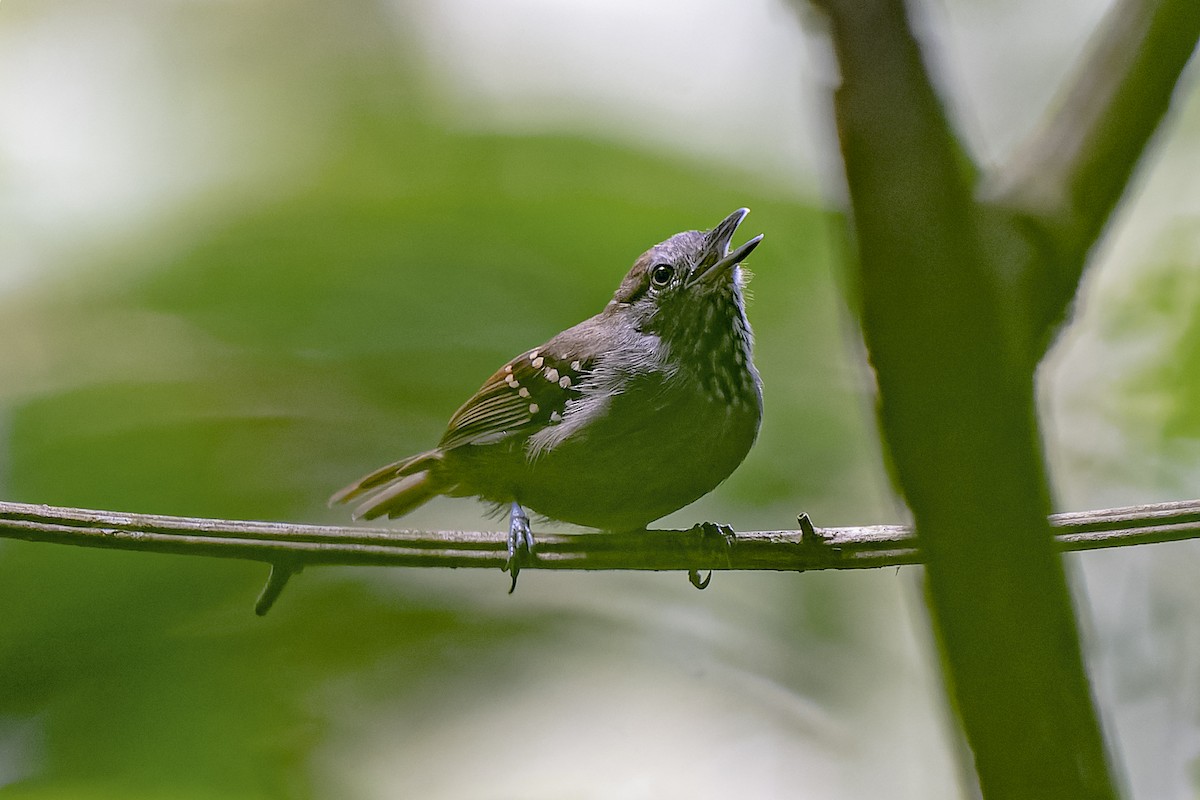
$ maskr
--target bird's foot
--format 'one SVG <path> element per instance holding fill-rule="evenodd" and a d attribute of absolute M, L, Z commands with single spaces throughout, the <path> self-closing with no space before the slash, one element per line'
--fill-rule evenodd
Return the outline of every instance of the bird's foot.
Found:
<path fill-rule="evenodd" d="M 731 526 L 723 524 L 708 522 L 695 524 L 691 530 L 699 533 L 703 544 L 707 548 L 719 549 L 724 554 L 727 565 L 729 562 L 729 553 L 736 543 L 736 534 Z M 697 589 L 702 590 L 708 586 L 712 577 L 711 568 L 702 580 L 698 569 L 690 569 L 688 573 L 689 582 Z"/>
<path fill-rule="evenodd" d="M 510 526 L 507 544 L 508 550 L 508 558 L 502 570 L 510 573 L 512 582 L 509 591 L 510 595 L 514 591 L 519 573 L 522 567 L 532 563 L 532 555 L 535 544 L 534 538 L 530 528 L 529 520 L 520 504 L 515 501 L 511 504 L 510 517 Z"/>

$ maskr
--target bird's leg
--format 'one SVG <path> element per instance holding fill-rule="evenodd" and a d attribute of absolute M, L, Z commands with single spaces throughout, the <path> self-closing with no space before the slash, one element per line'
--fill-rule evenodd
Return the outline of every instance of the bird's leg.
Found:
<path fill-rule="evenodd" d="M 691 530 L 700 533 L 702 542 L 706 545 L 712 545 L 717 544 L 716 540 L 719 539 L 726 557 L 727 564 L 729 562 L 728 555 L 736 542 L 736 534 L 730 525 L 708 522 L 695 524 Z M 702 580 L 698 569 L 692 569 L 688 572 L 689 582 L 696 588 L 702 590 L 708 586 L 712 577 L 711 568 Z"/>
<path fill-rule="evenodd" d="M 530 563 L 535 543 L 530 527 L 529 520 L 522 507 L 517 501 L 513 501 L 510 510 L 510 526 L 507 545 L 508 549 L 508 559 L 503 569 L 511 573 L 512 583 L 509 591 L 510 595 L 515 589 L 517 578 L 522 565 Z"/>

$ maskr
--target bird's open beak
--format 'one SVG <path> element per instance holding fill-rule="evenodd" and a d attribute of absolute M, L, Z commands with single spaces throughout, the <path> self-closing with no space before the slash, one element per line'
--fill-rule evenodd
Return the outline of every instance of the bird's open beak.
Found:
<path fill-rule="evenodd" d="M 733 251 L 729 252 L 729 245 L 738 227 L 749 212 L 747 208 L 741 208 L 730 215 L 705 235 L 705 254 L 697 271 L 692 277 L 691 284 L 714 282 L 727 273 L 736 265 L 743 261 L 764 238 L 761 234 L 751 239 Z"/>

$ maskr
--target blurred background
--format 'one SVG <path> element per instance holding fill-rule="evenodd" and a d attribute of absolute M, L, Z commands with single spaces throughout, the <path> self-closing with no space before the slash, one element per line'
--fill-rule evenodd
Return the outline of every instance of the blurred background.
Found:
<path fill-rule="evenodd" d="M 679 230 L 710 227 L 740 205 L 753 209 L 739 238 L 767 234 L 753 258 L 751 315 L 768 408 L 759 442 L 741 469 L 713 494 L 661 523 L 682 528 L 707 518 L 747 529 L 791 528 L 803 509 L 821 526 L 903 521 L 904 507 L 891 496 L 875 431 L 869 371 L 840 287 L 839 168 L 826 97 L 835 74 L 814 15 L 776 0 L 743 3 L 514 0 L 352 0 L 342 3 L 7 1 L 0 10 L 0 494 L 6 500 L 173 514 L 345 524 L 347 511 L 324 507 L 330 492 L 378 465 L 434 444 L 451 412 L 503 361 L 600 309 L 639 252 Z M 527 574 L 513 597 L 499 572 L 317 568 L 298 577 L 266 619 L 251 612 L 266 570 L 255 564 L 0 541 L 0 796 L 18 798 L 458 798 L 959 798 L 957 743 L 939 685 L 915 568 L 840 574 L 721 574 L 700 594 L 679 574 Z M 1041 372 L 1041 396 L 1058 507 L 1069 510 L 1200 496 L 1200 99 L 1193 65 L 1186 87 L 1088 275 L 1074 319 Z M 1200 785 L 1199 549 L 1188 542 L 1070 558 L 1096 691 L 1125 780 L 1139 797 L 1194 798 Z M 1000 161 L 1030 132 L 1108 4 L 945 0 L 920 20 L 959 126 L 984 161 Z M 437 500 L 405 519 L 407 528 L 495 527 L 471 500 Z"/>

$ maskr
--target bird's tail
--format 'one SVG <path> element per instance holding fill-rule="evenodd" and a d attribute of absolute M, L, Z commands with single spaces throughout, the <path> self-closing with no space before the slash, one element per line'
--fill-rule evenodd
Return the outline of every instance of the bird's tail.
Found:
<path fill-rule="evenodd" d="M 329 500 L 330 505 L 350 502 L 361 498 L 362 502 L 353 510 L 354 519 L 374 519 L 385 515 L 390 518 L 400 517 L 446 490 L 435 476 L 443 455 L 440 450 L 432 450 L 388 465 L 373 472 L 335 493 Z"/>

